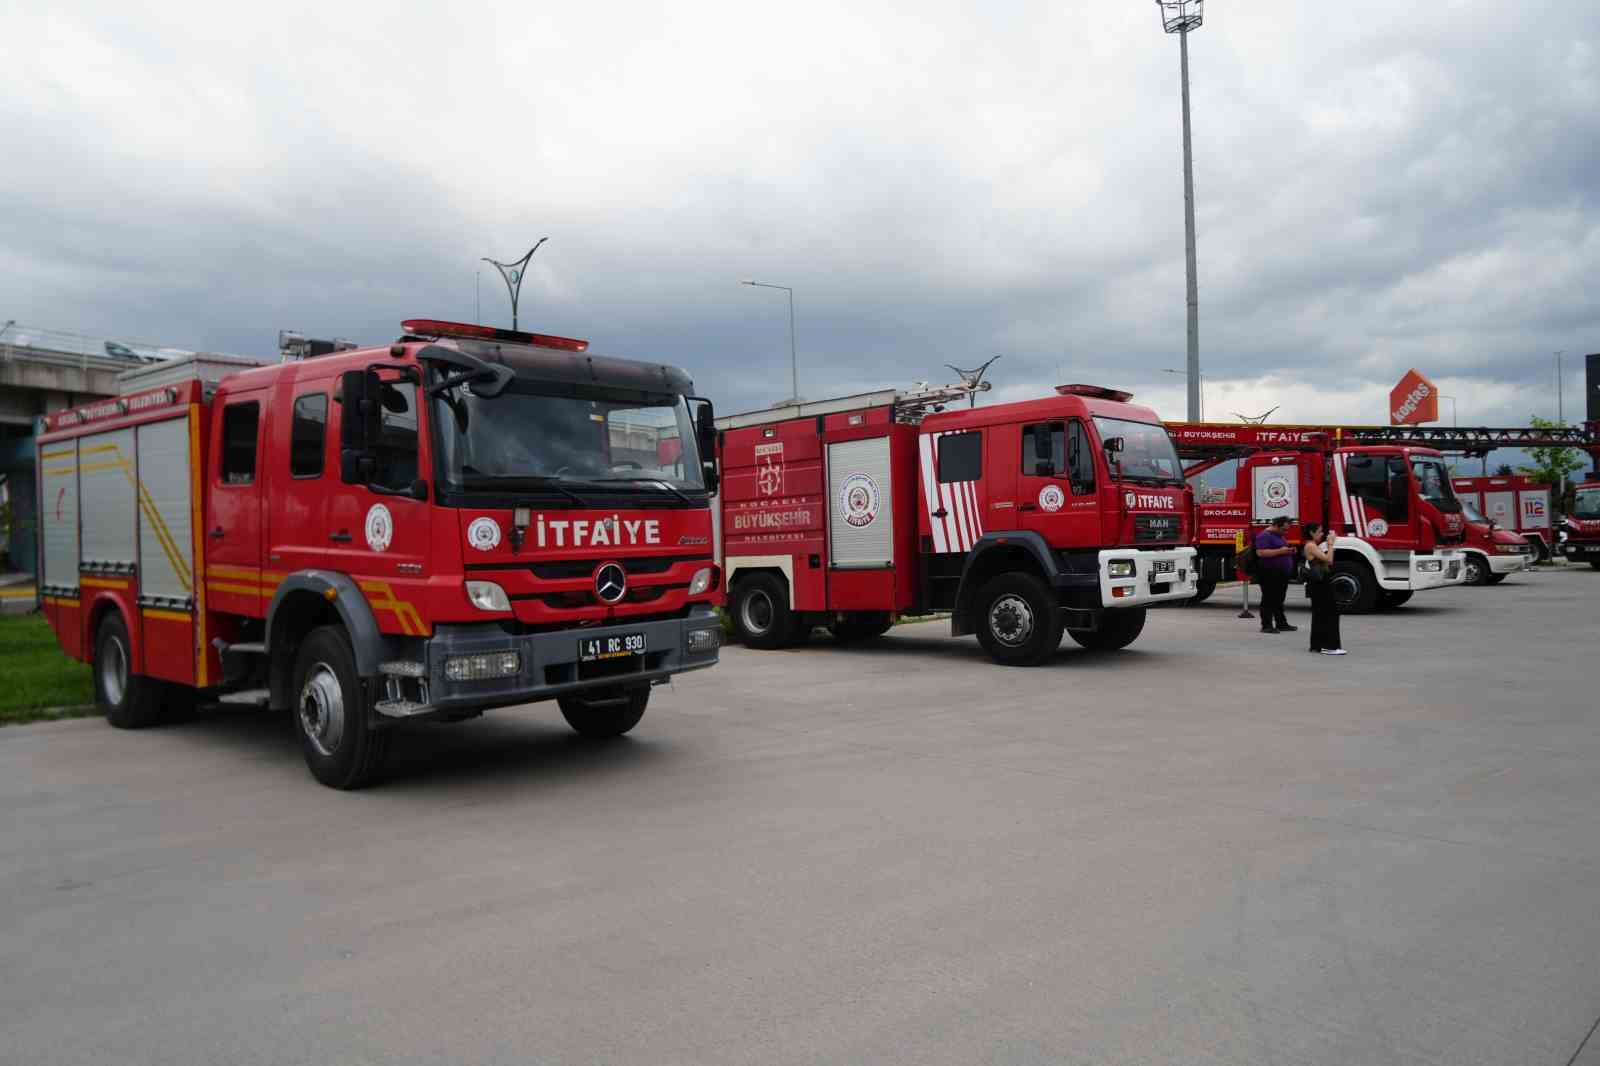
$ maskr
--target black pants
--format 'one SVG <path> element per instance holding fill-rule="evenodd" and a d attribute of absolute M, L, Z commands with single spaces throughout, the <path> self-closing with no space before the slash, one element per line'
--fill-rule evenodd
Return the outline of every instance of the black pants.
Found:
<path fill-rule="evenodd" d="M 1331 581 L 1311 581 L 1308 586 L 1311 602 L 1312 613 L 1309 648 L 1313 651 L 1341 649 L 1340 618 L 1336 605 Z"/>
<path fill-rule="evenodd" d="M 1262 570 L 1257 579 L 1261 592 L 1261 624 L 1263 629 L 1271 629 L 1288 624 L 1284 611 L 1284 607 L 1288 585 L 1288 576 Z"/>

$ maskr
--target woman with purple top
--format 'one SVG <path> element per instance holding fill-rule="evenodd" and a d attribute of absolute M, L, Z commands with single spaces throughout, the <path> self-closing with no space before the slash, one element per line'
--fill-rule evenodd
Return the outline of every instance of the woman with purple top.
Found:
<path fill-rule="evenodd" d="M 1284 613 L 1284 607 L 1289 581 L 1294 572 L 1297 549 L 1287 544 L 1284 536 L 1289 520 L 1285 515 L 1273 519 L 1267 529 L 1256 535 L 1254 542 L 1259 563 L 1256 579 L 1261 589 L 1261 628 L 1263 633 L 1271 634 L 1296 631 L 1298 627 L 1289 624 Z"/>

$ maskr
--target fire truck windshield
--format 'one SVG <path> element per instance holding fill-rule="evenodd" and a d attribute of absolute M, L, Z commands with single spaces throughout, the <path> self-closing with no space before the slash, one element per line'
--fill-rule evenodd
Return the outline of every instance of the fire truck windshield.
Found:
<path fill-rule="evenodd" d="M 1442 461 L 1435 458 L 1419 458 L 1411 459 L 1412 471 L 1417 483 L 1418 490 L 1423 499 L 1443 512 L 1452 513 L 1459 511 L 1460 505 L 1454 494 L 1450 479 Z"/>
<path fill-rule="evenodd" d="M 1575 493 L 1573 515 L 1577 517 L 1589 519 L 1600 518 L 1600 489 L 1583 489 Z"/>
<path fill-rule="evenodd" d="M 585 491 L 652 491 L 681 496 L 682 489 L 704 490 L 693 422 L 683 396 L 592 386 L 517 384 L 491 399 L 477 395 L 462 385 L 437 394 L 434 409 L 443 477 L 452 491 L 515 488 L 518 481 L 579 488 Z"/>
<path fill-rule="evenodd" d="M 1182 467 L 1165 426 L 1107 417 L 1095 416 L 1093 421 L 1101 442 L 1120 437 L 1123 442 L 1123 450 L 1108 458 L 1112 464 L 1120 464 L 1119 477 L 1124 480 L 1160 483 L 1183 484 Z"/>

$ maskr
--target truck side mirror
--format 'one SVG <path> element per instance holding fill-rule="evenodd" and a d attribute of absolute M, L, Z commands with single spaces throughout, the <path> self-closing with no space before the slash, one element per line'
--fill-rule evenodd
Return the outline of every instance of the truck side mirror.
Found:
<path fill-rule="evenodd" d="M 370 481 L 373 464 L 371 448 L 378 438 L 381 430 L 380 392 L 383 386 L 376 372 L 370 370 L 347 371 L 340 376 L 339 399 L 343 408 L 340 438 L 340 460 L 341 480 L 348 484 L 365 484 Z"/>
<path fill-rule="evenodd" d="M 719 472 L 716 456 L 717 434 L 713 404 L 708 398 L 690 397 L 687 401 L 695 407 L 695 427 L 704 483 L 708 493 L 715 494 L 719 486 Z"/>
<path fill-rule="evenodd" d="M 1119 454 L 1125 449 L 1125 440 L 1122 436 L 1109 437 L 1104 441 L 1103 446 L 1104 451 L 1109 454 Z"/>

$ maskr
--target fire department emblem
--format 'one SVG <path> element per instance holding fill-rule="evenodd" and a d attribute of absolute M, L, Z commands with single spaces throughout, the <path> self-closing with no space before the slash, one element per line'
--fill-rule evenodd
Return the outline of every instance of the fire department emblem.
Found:
<path fill-rule="evenodd" d="M 501 531 L 497 521 L 487 516 L 482 516 L 471 522 L 467 530 L 467 539 L 474 549 L 486 552 L 494 550 L 501 543 Z"/>
<path fill-rule="evenodd" d="M 776 496 L 781 492 L 783 483 L 783 442 L 759 445 L 755 446 L 755 456 L 759 464 L 757 475 L 757 487 L 761 494 L 769 497 Z"/>
<path fill-rule="evenodd" d="M 1131 508 L 1137 506 L 1138 498 L 1137 493 L 1129 491 L 1125 493 L 1124 501 L 1126 507 Z"/>
<path fill-rule="evenodd" d="M 856 528 L 863 528 L 875 521 L 880 505 L 879 489 L 874 479 L 865 473 L 855 472 L 844 477 L 839 490 L 837 502 L 840 515 L 847 524 Z"/>
<path fill-rule="evenodd" d="M 1382 519 L 1372 519 L 1367 524 L 1367 531 L 1370 536 L 1381 537 L 1389 534 L 1389 527 L 1386 521 Z"/>
<path fill-rule="evenodd" d="M 1270 508 L 1279 509 L 1288 506 L 1289 487 L 1287 481 L 1283 479 L 1273 479 L 1265 482 L 1262 489 L 1265 505 Z"/>
<path fill-rule="evenodd" d="M 366 542 L 373 551 L 380 552 L 387 550 L 391 543 L 394 529 L 392 515 L 383 503 L 375 503 L 368 511 L 365 519 L 364 530 Z"/>
<path fill-rule="evenodd" d="M 1064 494 L 1059 486 L 1051 484 L 1045 486 L 1039 491 L 1038 501 L 1039 507 L 1043 510 L 1049 512 L 1056 512 L 1063 506 L 1065 501 Z"/>

